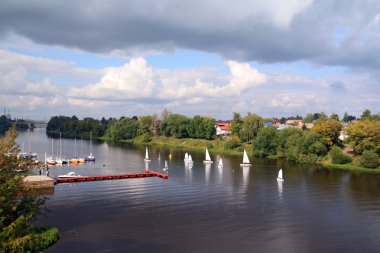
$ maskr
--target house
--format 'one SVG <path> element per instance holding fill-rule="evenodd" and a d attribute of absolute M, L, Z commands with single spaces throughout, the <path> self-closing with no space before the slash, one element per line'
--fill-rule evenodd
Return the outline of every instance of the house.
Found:
<path fill-rule="evenodd" d="M 231 124 L 228 122 L 218 121 L 215 126 L 216 130 L 216 135 L 219 136 L 226 136 L 230 134 L 231 132 Z"/>
<path fill-rule="evenodd" d="M 303 125 L 303 120 L 291 119 L 290 119 L 286 121 L 286 127 L 295 127 L 301 129 L 302 129 Z"/>

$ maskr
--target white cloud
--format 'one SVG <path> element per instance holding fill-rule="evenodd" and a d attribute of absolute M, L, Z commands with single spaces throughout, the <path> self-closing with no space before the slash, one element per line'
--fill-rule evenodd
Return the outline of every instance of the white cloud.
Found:
<path fill-rule="evenodd" d="M 265 83 L 266 79 L 265 75 L 253 68 L 247 63 L 239 63 L 235 61 L 229 61 L 225 63 L 229 67 L 231 74 L 227 78 L 228 84 L 218 83 L 214 83 L 213 80 L 202 80 L 198 77 L 205 77 L 219 74 L 211 72 L 208 69 L 200 70 L 201 73 L 194 71 L 159 69 L 149 66 L 145 59 L 141 58 L 132 58 L 128 64 L 118 68 L 111 68 L 107 69 L 105 74 L 98 83 L 88 85 L 82 88 L 72 88 L 68 95 L 73 98 L 90 99 L 123 100 L 146 98 L 169 99 L 193 99 L 188 101 L 193 102 L 195 101 L 199 103 L 200 96 L 204 98 L 211 97 L 236 97 L 241 95 L 241 93 L 248 89 Z"/>

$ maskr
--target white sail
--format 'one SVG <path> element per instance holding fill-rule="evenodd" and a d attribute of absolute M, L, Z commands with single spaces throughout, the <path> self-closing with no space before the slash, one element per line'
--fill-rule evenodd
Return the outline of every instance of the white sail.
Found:
<path fill-rule="evenodd" d="M 241 163 L 240 166 L 245 167 L 247 167 L 251 166 L 246 150 L 244 150 L 243 161 L 242 165 Z"/>
<path fill-rule="evenodd" d="M 250 164 L 250 163 L 246 150 L 244 150 L 243 160 L 243 164 Z"/>
<path fill-rule="evenodd" d="M 222 158 L 220 158 L 218 166 L 222 167 L 223 165 L 223 163 Z"/>
<path fill-rule="evenodd" d="M 185 153 L 184 161 L 185 160 L 186 162 L 189 158 L 189 157 L 188 153 Z"/>
<path fill-rule="evenodd" d="M 211 159 L 207 148 L 206 147 L 206 151 L 204 163 L 213 163 L 213 161 Z"/>
<path fill-rule="evenodd" d="M 211 161 L 211 160 L 207 147 L 206 150 L 206 161 Z"/>
<path fill-rule="evenodd" d="M 192 156 L 190 154 L 188 157 L 188 161 L 191 162 L 192 162 Z"/>
<path fill-rule="evenodd" d="M 150 161 L 148 152 L 148 148 L 146 146 L 146 153 L 144 161 L 145 160 L 146 161 Z"/>
<path fill-rule="evenodd" d="M 280 169 L 278 173 L 277 181 L 284 181 L 283 176 L 282 169 Z"/>
<path fill-rule="evenodd" d="M 166 160 L 165 159 L 165 164 L 164 168 L 168 168 L 168 164 Z"/>
<path fill-rule="evenodd" d="M 158 159 L 159 160 L 161 160 L 161 157 L 159 152 Z"/>

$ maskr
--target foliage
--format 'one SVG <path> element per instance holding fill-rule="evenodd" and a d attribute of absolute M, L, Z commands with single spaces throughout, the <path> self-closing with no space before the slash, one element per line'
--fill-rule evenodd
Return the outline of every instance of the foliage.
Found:
<path fill-rule="evenodd" d="M 333 165 L 334 164 L 344 164 L 351 163 L 352 161 L 351 157 L 342 153 L 342 151 L 339 147 L 335 146 L 333 146 L 330 151 L 329 154 Z"/>
<path fill-rule="evenodd" d="M 357 117 L 353 116 L 347 114 L 349 113 L 345 112 L 343 117 L 342 120 L 342 121 L 346 123 L 350 122 L 354 120 L 356 120 L 356 118 Z"/>
<path fill-rule="evenodd" d="M 363 167 L 370 168 L 375 168 L 379 167 L 380 163 L 379 161 L 379 157 L 377 153 L 376 153 L 372 151 L 367 150 L 363 151 L 360 161 L 360 162 Z"/>
<path fill-rule="evenodd" d="M 39 212 L 41 206 L 44 202 L 45 198 L 35 196 L 32 190 L 24 186 L 20 172 L 25 173 L 32 171 L 32 161 L 18 156 L 19 150 L 15 144 L 15 140 L 17 136 L 16 129 L 14 125 L 0 140 L 0 246 L 1 252 L 24 252 L 27 250 L 34 250 L 35 245 L 39 243 L 46 243 L 45 238 L 35 237 L 31 228 L 28 222 L 35 218 Z"/>
<path fill-rule="evenodd" d="M 239 137 L 237 136 L 232 136 L 229 138 L 230 139 L 226 141 L 224 145 L 224 149 L 227 150 L 233 149 L 239 146 L 240 141 L 241 142 Z"/>
<path fill-rule="evenodd" d="M 319 120 L 315 123 L 313 128 L 312 129 L 313 132 L 317 133 L 320 137 L 320 141 L 322 142 L 329 148 L 333 146 L 338 144 L 339 140 L 340 131 L 342 130 L 342 124 L 337 120 L 333 119 L 329 119 L 325 121 L 323 120 Z"/>
<path fill-rule="evenodd" d="M 248 113 L 248 115 L 242 119 L 242 123 L 241 128 L 239 134 L 240 139 L 244 142 L 251 142 L 257 135 L 259 131 L 263 126 L 262 118 L 256 114 L 254 114 Z"/>
<path fill-rule="evenodd" d="M 370 119 L 371 117 L 371 111 L 369 109 L 365 109 L 367 110 L 363 111 L 362 116 L 361 114 L 361 119 Z"/>
<path fill-rule="evenodd" d="M 123 118 L 120 120 L 113 120 L 107 130 L 107 136 L 113 140 L 117 141 L 118 140 L 126 140 L 134 138 L 137 136 L 138 125 L 138 121 L 131 118 Z"/>
<path fill-rule="evenodd" d="M 103 118 L 102 121 L 96 120 L 90 117 L 80 120 L 75 116 L 70 117 L 62 116 L 53 116 L 49 121 L 46 128 L 46 132 L 52 134 L 57 134 L 62 133 L 62 136 L 70 138 L 78 137 L 89 138 L 91 132 L 93 137 L 100 137 L 104 135 L 106 131 L 108 124 L 111 120 L 110 118 L 108 121 Z"/>
<path fill-rule="evenodd" d="M 278 144 L 278 139 L 277 128 L 273 126 L 271 126 L 260 129 L 256 138 L 253 145 L 253 151 L 254 155 L 259 156 L 264 156 L 276 155 Z"/>
<path fill-rule="evenodd" d="M 349 125 L 346 131 L 348 136 L 347 141 L 358 154 L 361 154 L 365 150 L 373 150 L 379 154 L 380 154 L 380 121 L 375 121 L 367 119 L 363 120 L 359 120 Z"/>
<path fill-rule="evenodd" d="M 188 134 L 190 138 L 200 139 L 204 139 L 208 140 L 215 139 L 216 136 L 215 121 L 214 119 L 207 117 L 202 117 L 197 115 L 192 118 L 189 123 L 187 129 Z"/>
<path fill-rule="evenodd" d="M 313 114 L 309 113 L 308 113 L 304 119 L 304 121 L 303 119 L 304 123 L 312 123 L 314 119 L 313 116 Z"/>
<path fill-rule="evenodd" d="M 187 127 L 190 121 L 190 119 L 183 115 L 177 114 L 170 114 L 166 120 L 162 120 L 160 124 L 160 131 L 163 135 L 168 137 L 172 136 L 176 138 L 186 138 L 189 136 L 187 131 Z"/>
<path fill-rule="evenodd" d="M 242 121 L 240 113 L 234 112 L 233 114 L 233 118 L 231 122 L 231 135 L 235 136 L 239 136 L 239 135 L 242 125 L 243 122 Z"/>
<path fill-rule="evenodd" d="M 0 116 L 0 135 L 3 135 L 11 126 L 12 125 L 11 120 L 4 115 Z"/>
<path fill-rule="evenodd" d="M 336 113 L 332 113 L 330 117 L 328 118 L 331 119 L 339 121 L 339 117 Z"/>

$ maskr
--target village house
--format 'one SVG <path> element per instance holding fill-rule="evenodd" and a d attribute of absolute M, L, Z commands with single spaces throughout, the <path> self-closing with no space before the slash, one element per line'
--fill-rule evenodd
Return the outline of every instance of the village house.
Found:
<path fill-rule="evenodd" d="M 226 136 L 230 134 L 231 132 L 231 124 L 228 122 L 218 121 L 215 126 L 216 130 L 216 135 L 219 136 Z"/>

